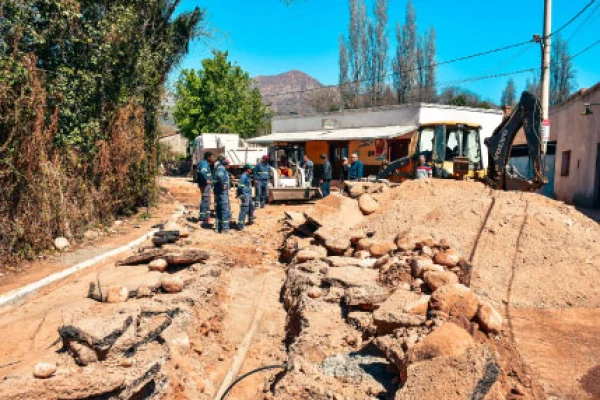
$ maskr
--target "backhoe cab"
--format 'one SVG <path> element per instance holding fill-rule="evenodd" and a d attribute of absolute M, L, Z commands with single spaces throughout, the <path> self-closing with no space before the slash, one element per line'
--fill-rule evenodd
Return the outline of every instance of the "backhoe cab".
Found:
<path fill-rule="evenodd" d="M 467 123 L 456 122 L 422 123 L 411 141 L 409 155 L 391 162 L 389 166 L 379 174 L 378 178 L 395 181 L 415 178 L 419 155 L 424 155 L 433 168 L 433 177 L 462 179 L 466 177 L 482 179 L 485 175 L 482 159 L 480 133 L 480 126 Z"/>

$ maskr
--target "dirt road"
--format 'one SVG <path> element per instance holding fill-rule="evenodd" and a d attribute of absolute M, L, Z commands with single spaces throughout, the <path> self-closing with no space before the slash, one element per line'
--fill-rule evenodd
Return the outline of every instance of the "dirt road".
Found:
<path fill-rule="evenodd" d="M 283 343 L 285 332 L 285 313 L 279 299 L 285 273 L 278 261 L 282 238 L 280 221 L 284 206 L 273 206 L 257 212 L 257 222 L 242 233 L 220 235 L 205 229 L 198 229 L 192 232 L 189 241 L 210 252 L 222 271 L 212 318 L 207 317 L 199 331 L 211 331 L 205 337 L 197 338 L 190 334 L 191 346 L 198 357 L 175 362 L 175 369 L 199 370 L 194 363 L 202 366 L 203 375 L 194 387 L 201 387 L 204 398 L 211 398 L 219 387 L 251 323 L 254 314 L 259 308 L 262 316 L 248 356 L 242 366 L 240 373 L 265 365 L 280 363 L 286 358 Z M 0 309 L 0 327 L 4 338 L 0 343 L 0 376 L 4 379 L 20 380 L 30 377 L 36 362 L 45 361 L 66 365 L 57 331 L 60 327 L 91 315 L 108 315 L 107 306 L 87 298 L 89 283 L 98 281 L 104 286 L 124 284 L 133 287 L 156 278 L 148 273 L 146 265 L 125 268 L 115 266 L 114 258 L 45 288 L 17 304 Z M 144 221 L 124 234 L 101 238 L 91 245 L 35 264 L 0 281 L 0 294 L 32 282 L 84 259 L 125 244 L 158 222 L 164 222 L 174 210 L 177 203 L 184 205 L 192 217 L 196 215 L 199 196 L 197 187 L 187 179 L 167 178 L 161 180 L 161 185 L 172 195 L 150 221 Z M 229 395 L 230 399 L 243 399 L 255 397 L 263 390 L 266 381 L 278 371 L 256 374 L 236 387 Z M 195 398 L 183 383 L 171 375 L 171 382 L 179 382 L 180 387 L 172 391 L 182 398 Z M 233 216 L 237 217 L 239 205 L 232 200 Z M 183 364 L 193 364 L 184 369 Z M 0 389 L 0 398 L 4 398 Z"/>

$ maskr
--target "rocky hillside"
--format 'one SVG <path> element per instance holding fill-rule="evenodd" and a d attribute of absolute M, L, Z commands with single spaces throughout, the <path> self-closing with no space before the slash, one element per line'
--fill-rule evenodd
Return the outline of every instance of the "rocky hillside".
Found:
<path fill-rule="evenodd" d="M 256 85 L 260 90 L 263 96 L 264 101 L 270 103 L 274 111 L 279 115 L 288 115 L 292 113 L 305 113 L 314 111 L 310 101 L 313 93 L 310 92 L 302 94 L 297 92 L 323 87 L 323 85 L 316 79 L 301 71 L 294 70 L 279 75 L 267 76 L 258 76 L 254 78 Z M 290 94 L 278 95 L 283 93 L 288 93 Z"/>

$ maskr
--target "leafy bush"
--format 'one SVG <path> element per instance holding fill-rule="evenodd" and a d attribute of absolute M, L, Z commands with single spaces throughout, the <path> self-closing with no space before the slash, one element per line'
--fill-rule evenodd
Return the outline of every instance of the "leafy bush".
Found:
<path fill-rule="evenodd" d="M 154 194 L 158 160 L 157 147 L 158 139 L 157 118 L 163 85 L 168 73 L 187 51 L 189 42 L 198 35 L 203 13 L 199 9 L 173 17 L 178 0 L 12 0 L 4 0 L 0 6 L 0 188 L 0 257 L 29 257 L 50 246 L 55 236 L 75 236 L 92 224 L 113 219 L 115 214 L 132 212 L 137 206 L 146 204 Z"/>

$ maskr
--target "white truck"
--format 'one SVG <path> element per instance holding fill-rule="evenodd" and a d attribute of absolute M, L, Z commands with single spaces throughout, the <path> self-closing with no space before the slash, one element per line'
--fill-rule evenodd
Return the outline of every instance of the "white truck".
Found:
<path fill-rule="evenodd" d="M 245 164 L 250 164 L 255 165 L 259 159 L 268 154 L 268 149 L 257 145 L 251 144 L 240 138 L 238 134 L 220 134 L 206 133 L 196 137 L 193 143 L 192 154 L 192 175 L 195 182 L 197 181 L 197 176 L 196 167 L 198 163 L 204 156 L 205 152 L 210 151 L 216 156 L 222 153 L 231 163 L 230 171 L 236 178 L 241 174 L 241 170 Z"/>

